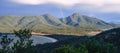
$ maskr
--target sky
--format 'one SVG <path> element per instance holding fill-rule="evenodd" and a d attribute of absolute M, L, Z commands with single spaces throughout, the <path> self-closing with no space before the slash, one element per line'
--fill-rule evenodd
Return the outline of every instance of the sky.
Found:
<path fill-rule="evenodd" d="M 63 18 L 73 14 L 74 13 L 80 13 L 82 15 L 86 15 L 91 17 L 95 17 L 102 20 L 109 22 L 120 22 L 120 0 L 0 0 L 0 16 L 7 15 L 15 15 L 19 16 L 24 15 L 35 15 L 50 14 L 56 17 L 60 18 L 64 17 Z"/>

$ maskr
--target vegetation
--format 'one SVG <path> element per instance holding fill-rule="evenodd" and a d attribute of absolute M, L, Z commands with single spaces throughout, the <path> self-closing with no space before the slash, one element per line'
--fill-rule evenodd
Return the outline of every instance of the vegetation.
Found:
<path fill-rule="evenodd" d="M 120 51 L 120 28 L 113 28 L 115 29 L 111 29 L 103 32 L 93 37 L 93 39 L 98 40 L 100 40 L 102 38 L 106 43 L 110 43 L 115 45 L 116 46 L 117 46 L 119 53 Z"/>
<path fill-rule="evenodd" d="M 97 35 L 97 36 L 92 37 L 80 36 L 68 36 L 62 35 L 50 36 L 48 37 L 52 37 L 58 39 L 58 41 L 54 43 L 49 43 L 41 45 L 41 44 L 34 46 L 32 44 L 32 40 L 30 39 L 31 35 L 31 30 L 26 30 L 28 29 L 23 30 L 15 31 L 14 32 L 19 39 L 17 42 L 15 42 L 13 46 L 9 46 L 9 44 L 14 40 L 12 39 L 7 37 L 7 35 L 4 35 L 1 40 L 0 45 L 1 43 L 2 47 L 0 50 L 0 53 L 119 53 L 120 51 L 119 51 L 120 49 L 119 44 L 120 46 L 119 41 L 119 39 L 120 35 L 119 37 L 120 32 L 120 28 L 115 28 L 117 29 L 111 29 L 113 30 L 106 31 L 102 33 Z M 110 36 L 107 36 L 108 35 Z"/>
<path fill-rule="evenodd" d="M 12 52 L 10 46 L 9 48 L 9 44 L 14 40 L 7 37 L 9 36 L 6 35 L 2 37 L 1 40 L 0 45 L 1 43 L 2 49 L 0 49 L 0 53 L 11 53 Z"/>
<path fill-rule="evenodd" d="M 83 15 L 82 15 L 78 13 L 76 13 L 72 14 L 72 15 L 65 18 L 61 18 L 60 20 L 64 23 L 70 26 L 77 27 L 87 27 L 87 28 L 91 27 L 104 28 L 108 28 L 113 26 L 111 25 L 110 24 L 105 22 L 101 20 L 96 18 Z"/>
<path fill-rule="evenodd" d="M 16 30 L 23 28 L 30 28 L 35 32 L 40 32 L 53 34 L 57 34 L 72 35 L 87 35 L 85 34 L 89 31 L 94 31 L 98 30 L 102 28 L 110 28 L 112 27 L 111 24 L 105 22 L 96 18 L 91 17 L 87 16 L 81 15 L 78 13 L 74 13 L 74 14 L 65 18 L 59 18 L 61 19 L 56 18 L 53 16 L 49 14 L 46 14 L 38 16 L 0 16 L 0 32 L 8 33 L 12 32 L 13 29 L 17 29 Z"/>
<path fill-rule="evenodd" d="M 14 46 L 10 46 L 10 43 L 12 43 L 13 39 L 8 38 L 7 35 L 3 36 L 2 39 L 1 43 L 2 47 L 2 49 L 0 49 L 0 53 L 36 53 L 37 51 L 35 49 L 34 47 L 33 49 L 32 40 L 30 40 L 31 35 L 31 31 L 27 29 L 23 29 L 25 30 L 14 31 L 15 35 L 20 39 L 16 41 L 18 42 L 16 42 L 12 45 Z"/>
<path fill-rule="evenodd" d="M 45 51 L 47 52 L 45 53 L 50 53 L 48 52 L 55 53 L 116 53 L 117 51 L 117 47 L 112 44 L 108 43 L 105 43 L 105 42 L 101 40 L 101 41 L 92 40 L 92 39 L 84 37 L 86 38 L 84 40 L 86 41 L 80 42 L 78 40 L 78 43 L 76 38 L 76 42 L 74 41 L 72 40 L 74 39 L 70 40 L 69 38 L 69 41 L 68 40 L 64 40 L 64 41 L 68 41 L 68 42 L 60 42 L 51 44 L 41 45 L 42 46 L 38 48 L 41 48 Z M 48 49 L 46 49 L 44 50 L 44 47 Z"/>
<path fill-rule="evenodd" d="M 101 43 L 103 44 L 99 43 L 101 42 L 88 40 L 86 43 L 82 44 L 78 47 L 66 45 L 67 46 L 64 46 L 54 49 L 52 53 L 116 53 L 116 47 L 115 47 L 111 44 L 107 44 L 109 43 L 105 44 Z"/>
<path fill-rule="evenodd" d="M 54 27 L 53 28 L 49 27 L 45 27 L 43 28 L 44 27 L 37 29 L 38 28 L 33 28 L 34 30 L 32 31 L 40 33 L 39 32 L 50 34 L 59 34 L 68 35 L 72 35 L 83 36 L 88 34 L 89 32 L 94 31 L 102 31 L 100 29 L 89 27 L 91 28 L 79 27 L 74 28 L 72 27 L 62 27 L 58 28 Z"/>

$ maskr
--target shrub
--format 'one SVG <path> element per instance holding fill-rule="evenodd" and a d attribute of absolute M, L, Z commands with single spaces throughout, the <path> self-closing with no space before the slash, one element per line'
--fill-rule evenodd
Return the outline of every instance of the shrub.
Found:
<path fill-rule="evenodd" d="M 6 36 L 3 36 L 1 43 L 2 47 L 2 49 L 0 49 L 0 53 L 37 53 L 37 52 L 32 44 L 34 42 L 29 38 L 33 35 L 31 35 L 31 30 L 26 29 L 22 30 L 22 29 L 18 31 L 14 31 L 14 33 L 16 36 L 17 37 L 20 39 L 16 41 L 18 42 L 16 42 L 12 45 L 14 46 L 9 47 L 11 46 L 7 46 L 12 42 L 13 39 L 8 38 L 6 34 Z"/>
<path fill-rule="evenodd" d="M 9 46 L 9 44 L 14 40 L 10 38 L 9 39 L 7 35 L 3 35 L 1 39 L 1 42 L 0 43 L 2 47 L 2 49 L 0 49 L 0 53 L 7 53 L 11 52 L 11 50 Z"/>
<path fill-rule="evenodd" d="M 51 52 L 53 53 L 116 53 L 116 47 L 111 44 L 102 42 L 102 43 L 98 41 L 89 39 L 87 39 L 86 42 L 85 42 L 80 45 L 78 46 L 80 47 L 66 45 L 55 49 Z"/>

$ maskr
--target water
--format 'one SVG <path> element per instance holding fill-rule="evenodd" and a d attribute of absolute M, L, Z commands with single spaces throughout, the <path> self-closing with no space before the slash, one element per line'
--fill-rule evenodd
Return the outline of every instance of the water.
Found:
<path fill-rule="evenodd" d="M 32 45 L 42 44 L 49 43 L 53 43 L 57 41 L 56 39 L 49 37 L 41 36 L 33 35 L 33 37 L 32 35 L 30 39 L 34 40 L 33 41 L 33 44 Z M 14 43 L 18 40 L 20 39 L 17 37 L 14 36 L 16 35 L 8 35 L 8 37 L 14 39 L 12 43 L 9 45 L 12 46 L 13 44 Z M 2 37 L 3 36 L 0 36 L 0 42 Z M 1 49 L 1 44 L 0 47 Z"/>

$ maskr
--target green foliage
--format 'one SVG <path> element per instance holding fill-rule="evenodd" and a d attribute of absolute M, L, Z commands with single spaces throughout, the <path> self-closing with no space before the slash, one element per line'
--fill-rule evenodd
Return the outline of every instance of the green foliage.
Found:
<path fill-rule="evenodd" d="M 102 43 L 101 43 L 98 41 L 93 40 L 89 39 L 87 39 L 85 43 L 79 45 L 81 46 L 78 47 L 74 46 L 70 46 L 68 45 L 57 48 L 52 51 L 52 53 L 116 53 L 116 47 L 111 44 L 107 43 L 106 44 Z"/>
<path fill-rule="evenodd" d="M 106 43 L 110 43 L 113 44 L 117 47 L 119 52 L 120 52 L 120 28 L 113 28 L 115 29 L 111 29 L 103 32 L 93 37 L 95 40 L 98 40 L 103 39 Z"/>
<path fill-rule="evenodd" d="M 69 45 L 65 46 L 64 46 L 57 48 L 53 51 L 50 53 L 75 53 L 79 51 L 74 47 Z"/>
<path fill-rule="evenodd" d="M 0 49 L 0 53 L 10 53 L 11 52 L 10 49 L 9 44 L 14 40 L 10 38 L 9 39 L 7 35 L 6 35 L 2 37 L 1 40 L 0 45 L 1 43 L 2 49 Z"/>
<path fill-rule="evenodd" d="M 3 47 L 0 51 L 0 52 L 5 53 L 37 53 L 37 52 L 33 46 L 32 43 L 34 42 L 29 38 L 33 35 L 31 35 L 31 30 L 26 29 L 22 30 L 22 29 L 18 31 L 14 31 L 14 34 L 20 39 L 16 41 L 18 42 L 16 42 L 12 45 L 14 46 L 7 46 L 11 43 L 12 39 L 8 38 L 6 37 L 8 36 L 3 36 L 1 43 L 1 44 Z"/>
<path fill-rule="evenodd" d="M 84 45 L 86 47 L 89 53 L 116 53 L 116 47 L 114 45 L 107 43 L 105 43 L 105 42 L 101 40 L 99 41 L 88 39 L 87 39 L 85 43 L 81 44 Z"/>
<path fill-rule="evenodd" d="M 55 49 L 50 53 L 88 53 L 88 52 L 87 48 L 83 45 L 81 47 L 77 48 L 73 46 L 67 45 L 65 46 L 63 46 Z"/>
<path fill-rule="evenodd" d="M 25 30 L 14 31 L 15 35 L 20 39 L 16 41 L 18 42 L 14 43 L 14 46 L 12 48 L 14 51 L 14 53 L 24 53 L 29 52 L 29 49 L 31 53 L 32 49 L 31 51 L 32 46 L 32 42 L 33 43 L 31 39 L 30 41 L 30 37 L 33 35 L 31 35 L 31 31 L 27 29 L 23 29 Z"/>

